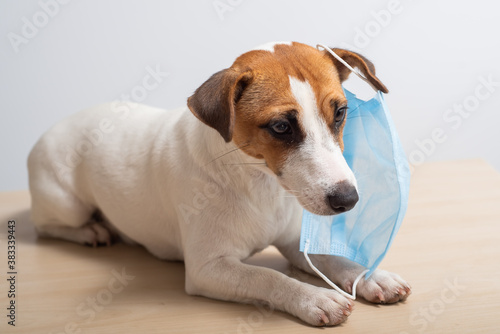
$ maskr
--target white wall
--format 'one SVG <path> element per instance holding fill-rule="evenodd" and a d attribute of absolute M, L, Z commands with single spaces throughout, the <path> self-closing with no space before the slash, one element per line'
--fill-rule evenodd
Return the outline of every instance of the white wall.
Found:
<path fill-rule="evenodd" d="M 88 1 L 75 0 L 54 7 L 55 0 L 27 1 L 2 1 L 0 5 L 0 151 L 0 191 L 27 188 L 26 158 L 31 147 L 46 129 L 65 116 L 81 109 L 128 94 L 141 92 L 142 79 L 156 67 L 170 74 L 144 96 L 144 103 L 169 108 L 184 104 L 187 97 L 211 74 L 230 65 L 236 56 L 259 44 L 275 40 L 295 40 L 314 45 L 319 42 L 334 46 L 346 46 L 361 52 L 373 61 L 381 78 L 391 91 L 387 99 L 402 138 L 403 144 L 412 161 L 454 159 L 482 157 L 499 169 L 500 85 L 490 87 L 491 93 L 481 87 L 482 78 L 500 82 L 500 5 L 493 1 L 420 1 L 402 0 L 395 6 L 393 0 L 367 1 L 267 1 L 263 0 L 137 1 L 128 0 Z M 429 152 L 422 154 L 415 142 L 428 139 L 436 128 L 441 128 L 446 140 L 432 148 L 427 141 Z M 445 113 L 464 102 L 470 110 L 461 116 Z M 27 29 L 26 20 L 42 26 L 35 31 Z M 23 40 L 15 49 L 11 39 Z M 369 36 L 362 36 L 359 31 L 368 31 Z M 43 7 L 53 15 L 43 14 Z M 444 120 L 446 115 L 455 119 Z"/>

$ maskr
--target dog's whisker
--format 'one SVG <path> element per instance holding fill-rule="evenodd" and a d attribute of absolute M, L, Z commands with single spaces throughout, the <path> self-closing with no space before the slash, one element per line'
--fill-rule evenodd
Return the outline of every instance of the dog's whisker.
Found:
<path fill-rule="evenodd" d="M 226 152 L 212 160 L 204 166 L 204 167 L 212 163 L 218 159 L 224 157 L 224 156 L 233 152 L 241 149 L 242 148 L 246 147 L 250 145 L 249 143 L 248 143 L 241 146 L 235 148 L 227 152 Z"/>
<path fill-rule="evenodd" d="M 314 203 L 314 201 L 313 201 L 306 203 L 302 204 L 303 208 L 304 207 L 308 206 Z"/>
<path fill-rule="evenodd" d="M 266 165 L 266 163 L 226 163 L 228 164 L 223 164 L 226 165 Z"/>

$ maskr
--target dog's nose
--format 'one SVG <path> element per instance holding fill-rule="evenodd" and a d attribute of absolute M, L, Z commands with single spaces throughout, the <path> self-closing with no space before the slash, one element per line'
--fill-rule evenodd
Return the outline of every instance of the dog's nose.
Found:
<path fill-rule="evenodd" d="M 357 191 L 355 187 L 351 184 L 346 181 L 342 181 L 336 184 L 335 191 L 333 194 L 327 196 L 328 201 L 330 206 L 336 213 L 340 213 L 345 212 L 353 208 L 359 199 Z"/>

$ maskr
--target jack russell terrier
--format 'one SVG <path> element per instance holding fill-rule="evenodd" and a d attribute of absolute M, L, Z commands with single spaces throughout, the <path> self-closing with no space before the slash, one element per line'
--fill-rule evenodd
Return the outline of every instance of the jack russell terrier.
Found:
<path fill-rule="evenodd" d="M 274 270 L 245 264 L 240 261 L 272 244 L 295 266 L 314 275 L 299 249 L 302 209 L 321 215 L 331 215 L 350 210 L 358 200 L 356 180 L 343 156 L 343 128 L 346 121 L 347 103 L 341 85 L 351 72 L 328 53 L 300 43 L 268 43 L 238 57 L 231 67 L 214 74 L 187 99 L 187 107 L 169 111 L 138 104 L 109 103 L 79 112 L 55 125 L 36 143 L 28 158 L 29 182 L 32 199 L 32 218 L 40 235 L 91 245 L 108 244 L 114 236 L 143 246 L 156 257 L 166 260 L 184 260 L 186 273 L 185 288 L 188 294 L 240 302 L 262 302 L 296 316 L 312 326 L 335 325 L 346 320 L 352 309 L 353 303 L 336 291 L 303 283 Z M 412 290 L 399 275 L 377 269 L 368 280 L 358 283 L 358 295 L 372 303 L 392 303 L 405 300 Z M 351 292 L 353 281 L 365 268 L 344 258 L 324 255 L 311 255 L 311 259 L 322 272 L 346 291 Z M 359 69 L 375 88 L 388 93 L 386 88 L 376 76 L 373 64 L 357 53 L 341 49 L 333 50 L 351 65 Z"/>

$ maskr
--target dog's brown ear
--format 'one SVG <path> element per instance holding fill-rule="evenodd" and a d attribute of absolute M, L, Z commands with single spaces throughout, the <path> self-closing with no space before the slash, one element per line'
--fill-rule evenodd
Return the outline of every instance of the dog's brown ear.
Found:
<path fill-rule="evenodd" d="M 384 93 L 388 93 L 388 90 L 384 84 L 376 77 L 375 72 L 375 68 L 372 62 L 363 56 L 355 52 L 343 49 L 336 48 L 332 48 L 333 51 L 350 65 L 359 69 L 364 76 L 368 79 L 372 86 Z M 327 51 L 325 49 L 324 53 L 330 57 L 336 67 L 339 74 L 339 78 L 341 82 L 345 81 L 349 76 L 351 72 L 346 66 L 341 63 Z"/>
<path fill-rule="evenodd" d="M 187 104 L 192 113 L 200 120 L 207 125 L 217 130 L 226 142 L 230 142 L 232 138 L 235 119 L 235 106 L 241 97 L 244 89 L 249 84 L 252 79 L 252 75 L 251 71 L 247 71 L 241 72 L 230 68 L 218 72 L 214 74 L 196 90 L 194 94 L 188 98 Z"/>

